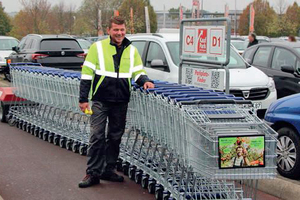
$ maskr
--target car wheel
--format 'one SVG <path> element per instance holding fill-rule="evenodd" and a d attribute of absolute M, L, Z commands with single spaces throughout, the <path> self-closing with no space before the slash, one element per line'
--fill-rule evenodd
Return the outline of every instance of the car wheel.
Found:
<path fill-rule="evenodd" d="M 11 81 L 11 76 L 9 72 L 4 72 L 4 75 L 5 79 L 9 81 L 10 83 Z"/>
<path fill-rule="evenodd" d="M 278 168 L 277 169 L 279 173 L 280 174 L 285 177 L 293 179 L 299 179 L 300 177 L 300 153 L 299 134 L 293 129 L 288 127 L 284 127 L 282 128 L 281 128 L 277 131 L 279 135 L 278 137 L 277 150 L 277 164 Z"/>
<path fill-rule="evenodd" d="M 6 115 L 8 114 L 9 106 L 3 104 L 3 102 L 0 102 L 0 121 L 6 123 L 7 121 Z"/>

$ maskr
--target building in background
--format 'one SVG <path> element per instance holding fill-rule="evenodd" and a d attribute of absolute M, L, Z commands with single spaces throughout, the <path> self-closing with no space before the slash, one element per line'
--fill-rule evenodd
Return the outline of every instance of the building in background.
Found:
<path fill-rule="evenodd" d="M 170 11 L 155 11 L 157 16 L 157 30 L 164 28 L 179 28 L 180 26 L 180 16 L 179 12 L 171 13 L 168 12 Z M 243 11 L 241 10 L 237 10 L 235 14 L 235 10 L 230 10 L 229 9 L 228 16 L 231 20 L 231 24 L 232 34 L 233 36 L 234 34 L 235 16 L 237 18 L 236 25 L 236 30 L 238 30 L 239 26 L 240 17 Z M 203 12 L 202 9 L 200 13 L 204 14 L 203 15 L 203 18 L 211 18 L 224 17 L 224 13 L 211 13 L 204 10 Z M 186 11 L 185 7 L 184 9 L 183 7 L 183 19 L 192 18 L 192 12 Z"/>

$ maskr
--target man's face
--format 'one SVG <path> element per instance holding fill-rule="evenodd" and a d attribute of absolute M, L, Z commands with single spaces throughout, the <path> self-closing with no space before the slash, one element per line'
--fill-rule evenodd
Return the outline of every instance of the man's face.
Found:
<path fill-rule="evenodd" d="M 237 154 L 239 157 L 243 155 L 243 149 L 242 148 L 238 148 L 237 150 Z"/>
<path fill-rule="evenodd" d="M 253 42 L 254 40 L 254 38 L 250 35 L 249 34 L 248 38 L 250 42 Z"/>
<path fill-rule="evenodd" d="M 126 29 L 125 24 L 117 25 L 119 24 L 112 23 L 112 24 L 111 28 L 107 28 L 107 32 L 110 36 L 113 42 L 119 46 L 121 45 L 123 40 L 124 40 L 126 32 Z"/>

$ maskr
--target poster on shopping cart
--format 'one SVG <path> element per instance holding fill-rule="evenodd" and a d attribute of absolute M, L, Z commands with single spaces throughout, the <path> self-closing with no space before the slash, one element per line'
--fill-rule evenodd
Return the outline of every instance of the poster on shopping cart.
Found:
<path fill-rule="evenodd" d="M 218 138 L 219 162 L 219 169 L 237 168 L 258 167 L 265 167 L 265 137 L 262 135 L 252 135 L 250 136 L 221 136 Z"/>

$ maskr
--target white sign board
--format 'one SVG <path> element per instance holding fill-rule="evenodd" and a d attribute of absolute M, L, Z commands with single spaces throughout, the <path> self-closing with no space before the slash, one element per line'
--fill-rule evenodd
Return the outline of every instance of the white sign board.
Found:
<path fill-rule="evenodd" d="M 183 46 L 182 44 L 183 50 L 182 48 L 183 55 L 196 55 L 214 57 L 224 57 L 225 55 L 225 38 L 226 34 L 225 30 L 225 26 L 185 26 L 183 30 Z"/>
<path fill-rule="evenodd" d="M 192 68 L 190 67 L 183 67 L 182 76 L 182 84 L 193 85 L 207 89 L 219 90 L 223 91 L 225 89 L 224 82 L 224 74 L 225 74 L 223 70 L 211 69 Z"/>

